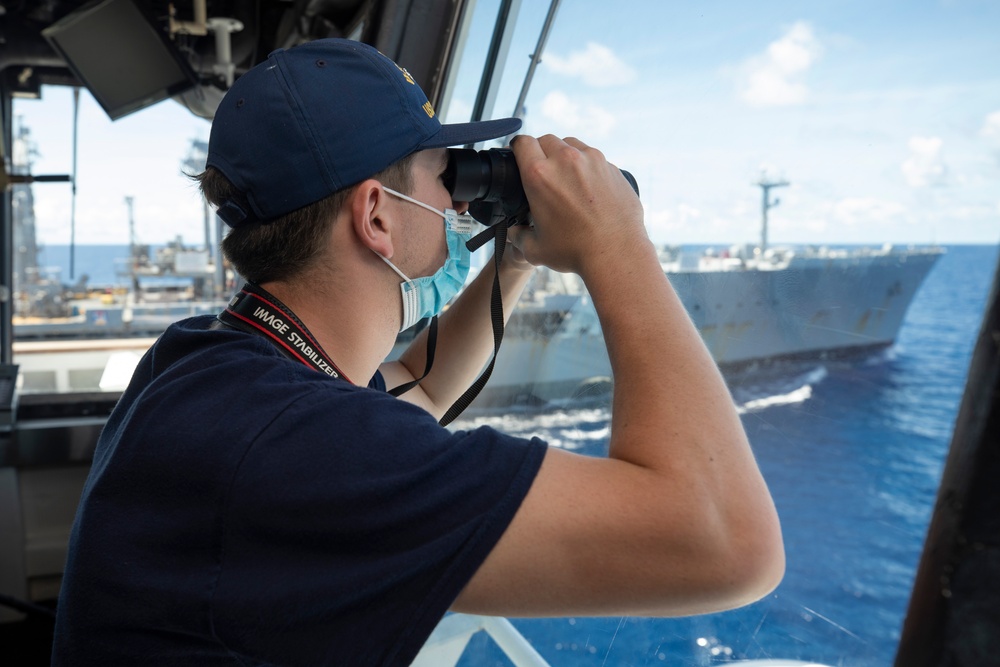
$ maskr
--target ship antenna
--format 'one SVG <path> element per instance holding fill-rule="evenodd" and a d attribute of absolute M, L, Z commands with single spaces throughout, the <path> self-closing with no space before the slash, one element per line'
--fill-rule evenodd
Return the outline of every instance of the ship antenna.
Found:
<path fill-rule="evenodd" d="M 768 244 L 768 210 L 780 204 L 780 199 L 770 200 L 770 191 L 772 188 L 788 186 L 789 182 L 784 180 L 776 181 L 768 181 L 762 172 L 760 181 L 755 184 L 762 189 L 762 224 L 760 250 L 761 256 L 767 250 Z"/>
<path fill-rule="evenodd" d="M 130 258 L 129 262 L 131 285 L 138 295 L 137 284 L 137 268 L 138 256 L 135 232 L 134 215 L 134 196 L 125 196 L 124 200 L 128 211 L 129 237 Z"/>
<path fill-rule="evenodd" d="M 79 86 L 73 87 L 73 132 L 71 188 L 70 234 L 70 257 L 69 272 L 71 281 L 75 279 L 75 217 L 77 193 L 77 160 L 78 138 L 78 129 L 80 94 Z"/>

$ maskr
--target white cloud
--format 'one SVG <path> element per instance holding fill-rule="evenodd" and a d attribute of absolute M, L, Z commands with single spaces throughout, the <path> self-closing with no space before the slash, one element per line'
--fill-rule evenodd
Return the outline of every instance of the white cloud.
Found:
<path fill-rule="evenodd" d="M 895 222 L 903 222 L 907 207 L 897 202 L 884 200 L 872 197 L 862 197 L 860 198 L 847 198 L 839 200 L 832 205 L 831 216 L 836 223 L 852 227 L 860 225 L 883 224 Z"/>
<path fill-rule="evenodd" d="M 914 136 L 909 141 L 910 157 L 902 163 L 901 169 L 907 182 L 911 187 L 917 188 L 946 185 L 948 172 L 942 153 L 943 141 L 938 137 L 924 137 Z"/>
<path fill-rule="evenodd" d="M 809 24 L 801 21 L 794 24 L 784 36 L 768 45 L 764 53 L 754 57 L 744 63 L 739 84 L 739 92 L 741 99 L 752 106 L 760 107 L 797 105 L 804 103 L 808 96 L 808 89 L 803 80 L 805 74 L 820 56 L 822 49 Z"/>
<path fill-rule="evenodd" d="M 610 48 L 594 42 L 589 42 L 584 51 L 575 51 L 564 57 L 554 54 L 547 55 L 542 61 L 548 68 L 557 73 L 581 79 L 587 85 L 598 87 L 621 85 L 633 81 L 637 75 L 636 71 L 617 56 Z"/>
<path fill-rule="evenodd" d="M 996 111 L 987 115 L 980 133 L 982 136 L 990 138 L 1000 138 L 1000 111 Z"/>
<path fill-rule="evenodd" d="M 1000 147 L 1000 111 L 995 111 L 986 116 L 983 126 L 980 131 L 980 135 L 984 138 L 992 151 L 995 161 L 1000 165 L 1000 150 L 996 150 Z"/>
<path fill-rule="evenodd" d="M 668 210 L 658 210 L 648 213 L 645 217 L 645 223 L 650 237 L 655 238 L 662 232 L 667 232 L 681 229 L 683 225 L 674 211 Z"/>
<path fill-rule="evenodd" d="M 677 232 L 687 230 L 688 226 L 703 218 L 703 212 L 698 208 L 688 204 L 681 203 L 670 208 L 653 211 L 646 214 L 645 219 L 648 235 L 656 242 L 663 242 L 677 236 Z"/>
<path fill-rule="evenodd" d="M 597 138 L 606 136 L 616 124 L 616 119 L 610 112 L 596 105 L 584 106 L 574 101 L 560 91 L 552 91 L 542 100 L 541 111 L 543 116 L 557 124 L 562 129 L 579 136 L 589 138 Z"/>
<path fill-rule="evenodd" d="M 685 204 L 679 204 L 677 207 L 677 215 L 681 223 L 685 224 L 690 221 L 696 220 L 702 216 L 702 212 L 697 208 L 693 206 Z"/>

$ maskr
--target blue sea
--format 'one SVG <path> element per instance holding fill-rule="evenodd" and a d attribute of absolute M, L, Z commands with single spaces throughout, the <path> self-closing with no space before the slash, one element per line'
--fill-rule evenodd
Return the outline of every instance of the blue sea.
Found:
<path fill-rule="evenodd" d="M 751 606 L 731 612 L 681 619 L 623 617 L 599 618 L 511 619 L 552 667 L 678 665 L 712 665 L 738 659 L 778 658 L 814 661 L 833 666 L 886 666 L 892 664 L 975 340 L 997 262 L 997 246 L 951 246 L 932 271 L 913 301 L 895 347 L 866 359 L 791 366 L 780 373 L 732 387 L 756 456 L 773 494 L 783 526 L 787 558 L 786 578 L 774 593 Z M 541 436 L 553 445 L 593 455 L 607 454 L 610 409 L 607 405 L 591 403 L 551 410 L 484 415 L 455 422 L 458 428 L 487 423 L 513 434 Z M 122 284 L 115 272 L 116 261 L 128 258 L 125 246 L 77 246 L 76 274 L 88 273 L 92 285 Z M 495 644 L 481 633 L 472 640 L 459 664 L 463 667 L 491 667 L 511 664 Z M 41 252 L 40 265 L 60 268 L 63 280 L 69 281 L 68 248 L 54 245 Z"/>
<path fill-rule="evenodd" d="M 813 661 L 833 666 L 887 666 L 892 664 L 978 330 L 997 261 L 996 246 L 954 246 L 938 262 L 915 297 L 895 346 L 867 359 L 789 367 L 787 372 L 732 388 L 756 456 L 773 495 L 782 522 L 787 556 L 786 578 L 773 594 L 753 605 L 731 612 L 680 619 L 624 617 L 594 618 L 512 619 L 513 623 L 552 667 L 596 666 L 709 665 L 740 659 L 780 658 Z M 540 436 L 554 445 L 597 456 L 607 454 L 610 408 L 589 405 L 542 412 L 485 416 L 464 421 L 464 425 L 488 423 L 512 433 Z M 459 665 L 479 667 L 510 664 L 493 642 L 480 633 L 472 639 Z"/>

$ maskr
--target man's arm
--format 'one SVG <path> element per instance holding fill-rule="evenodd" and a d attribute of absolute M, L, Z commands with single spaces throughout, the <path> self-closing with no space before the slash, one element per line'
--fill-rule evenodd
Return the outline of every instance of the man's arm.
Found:
<path fill-rule="evenodd" d="M 419 405 L 439 419 L 474 381 L 494 350 L 490 308 L 495 266 L 493 258 L 459 296 L 439 317 L 438 335 L 432 371 L 417 386 L 399 397 Z M 520 251 L 508 244 L 501 264 L 500 279 L 504 309 L 504 322 L 508 320 L 535 267 L 523 260 Z M 424 328 L 414 339 L 398 361 L 383 363 L 380 368 L 388 387 L 398 386 L 419 377 L 425 368 L 428 329 Z"/>
<path fill-rule="evenodd" d="M 609 459 L 584 457 L 550 447 L 534 483 L 506 532 L 454 604 L 454 610 L 501 615 L 627 614 L 672 615 L 703 613 L 746 604 L 773 590 L 783 574 L 784 558 L 779 522 L 723 379 L 665 276 L 643 226 L 641 205 L 619 172 L 600 153 L 577 140 L 519 137 L 513 146 L 536 224 L 533 230 L 514 230 L 513 239 L 530 262 L 581 274 L 600 317 L 615 379 Z"/>

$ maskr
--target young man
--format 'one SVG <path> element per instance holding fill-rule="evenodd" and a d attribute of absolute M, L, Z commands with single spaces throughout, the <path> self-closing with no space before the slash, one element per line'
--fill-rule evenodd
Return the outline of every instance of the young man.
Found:
<path fill-rule="evenodd" d="M 508 615 L 691 614 L 743 605 L 774 589 L 784 570 L 779 523 L 725 386 L 660 267 L 643 225 L 641 205 L 619 172 L 596 150 L 575 139 L 519 137 L 513 145 L 533 217 L 533 227 L 513 230 L 500 275 L 508 312 L 536 264 L 582 275 L 600 316 L 616 379 L 609 459 L 583 457 L 487 429 L 450 433 L 436 421 L 474 378 L 493 348 L 488 305 L 493 270 L 484 270 L 441 317 L 433 366 L 418 386 L 396 398 L 384 391 L 424 375 L 427 333 L 423 333 L 397 363 L 384 363 L 399 330 L 437 312 L 464 281 L 468 265 L 461 211 L 443 182 L 448 146 L 508 135 L 520 125 L 512 119 L 443 127 L 410 75 L 370 47 L 343 40 L 322 40 L 279 52 L 240 78 L 222 102 L 214 121 L 203 189 L 232 228 L 223 249 L 248 283 L 219 318 L 190 319 L 172 326 L 146 356 L 102 435 L 74 528 L 57 621 L 55 663 L 407 665 L 446 610 Z"/>

